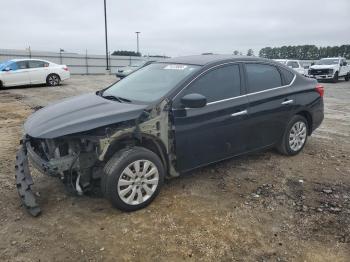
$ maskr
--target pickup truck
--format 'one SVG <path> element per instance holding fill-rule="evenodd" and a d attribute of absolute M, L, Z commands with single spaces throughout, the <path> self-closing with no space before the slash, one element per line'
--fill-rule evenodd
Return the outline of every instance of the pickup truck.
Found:
<path fill-rule="evenodd" d="M 325 79 L 332 80 L 332 82 L 336 83 L 340 77 L 344 77 L 345 81 L 349 81 L 350 77 L 350 67 L 347 63 L 345 58 L 339 57 L 335 57 L 333 58 L 323 58 L 317 62 L 316 63 L 316 64 L 310 67 L 309 70 L 308 75 L 313 78 L 320 80 Z"/>
<path fill-rule="evenodd" d="M 283 64 L 291 68 L 299 73 L 303 75 L 307 75 L 307 71 L 303 66 L 299 60 L 295 60 L 281 59 L 274 59 L 275 61 Z"/>

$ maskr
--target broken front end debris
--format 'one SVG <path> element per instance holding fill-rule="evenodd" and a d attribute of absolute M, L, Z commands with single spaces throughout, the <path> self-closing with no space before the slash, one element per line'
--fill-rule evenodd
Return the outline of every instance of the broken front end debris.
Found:
<path fill-rule="evenodd" d="M 22 202 L 31 215 L 36 216 L 41 212 L 31 188 L 33 181 L 29 166 L 29 161 L 38 170 L 42 173 L 51 176 L 60 178 L 68 188 L 78 194 L 82 194 L 84 191 L 88 191 L 91 187 L 91 179 L 93 170 L 92 166 L 96 167 L 97 157 L 95 152 L 95 148 L 91 141 L 75 138 L 63 139 L 39 139 L 26 136 L 21 140 L 21 144 L 16 157 L 15 173 L 17 189 Z"/>
<path fill-rule="evenodd" d="M 98 123 L 87 125 L 90 130 L 86 131 L 81 130 L 81 125 L 76 125 L 73 131 L 71 126 L 58 132 L 51 126 L 47 130 L 53 130 L 54 136 L 50 133 L 36 136 L 37 134 L 32 135 L 31 130 L 40 125 L 33 123 L 37 119 L 32 118 L 30 125 L 25 126 L 26 135 L 21 141 L 21 145 L 17 154 L 16 165 L 16 184 L 22 202 L 32 216 L 40 215 L 40 209 L 31 188 L 34 183 L 30 172 L 29 163 L 42 173 L 60 179 L 69 191 L 79 195 L 100 190 L 104 193 L 101 187 L 101 179 L 104 174 L 103 170 L 106 163 L 115 153 L 123 149 L 138 146 L 142 146 L 148 148 L 159 155 L 166 169 L 169 176 L 178 176 L 174 166 L 175 159 L 172 153 L 173 148 L 172 131 L 168 118 L 167 101 L 163 101 L 162 103 L 148 110 L 142 110 L 135 119 L 133 115 L 122 121 L 102 126 Z M 63 127 L 61 122 L 58 126 Z"/>

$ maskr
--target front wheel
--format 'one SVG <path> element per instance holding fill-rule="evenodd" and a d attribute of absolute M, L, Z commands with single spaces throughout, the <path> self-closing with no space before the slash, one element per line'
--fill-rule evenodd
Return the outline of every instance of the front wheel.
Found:
<path fill-rule="evenodd" d="M 50 74 L 49 76 L 48 74 L 46 81 L 47 85 L 52 86 L 58 86 L 60 83 L 60 77 L 56 74 Z"/>
<path fill-rule="evenodd" d="M 338 72 L 335 72 L 335 73 L 332 80 L 333 83 L 337 83 L 338 82 L 338 78 L 339 78 Z"/>
<path fill-rule="evenodd" d="M 305 145 L 307 140 L 308 128 L 308 123 L 304 116 L 298 115 L 294 115 L 288 124 L 279 146 L 277 148 L 279 152 L 285 155 L 290 155 L 290 156 L 298 154 L 303 148 Z"/>
<path fill-rule="evenodd" d="M 150 204 L 158 194 L 163 184 L 165 173 L 163 165 L 160 159 L 156 154 L 149 150 L 141 147 L 134 147 L 129 149 L 125 149 L 118 152 L 108 161 L 104 169 L 104 176 L 101 182 L 102 190 L 114 206 L 123 211 L 135 211 L 143 208 Z"/>

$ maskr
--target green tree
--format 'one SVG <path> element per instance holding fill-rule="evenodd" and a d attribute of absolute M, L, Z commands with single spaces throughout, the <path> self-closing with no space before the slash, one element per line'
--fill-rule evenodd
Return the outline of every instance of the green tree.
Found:
<path fill-rule="evenodd" d="M 239 55 L 239 51 L 238 50 L 234 50 L 233 54 L 235 55 Z"/>
<path fill-rule="evenodd" d="M 272 59 L 290 59 L 311 60 L 316 60 L 327 57 L 336 57 L 340 56 L 345 58 L 350 59 L 350 45 L 333 46 L 333 47 L 329 46 L 325 47 L 318 47 L 314 45 L 300 45 L 296 46 L 288 46 L 276 47 L 270 48 L 272 47 L 266 47 L 262 48 L 259 52 L 259 56 L 262 57 Z"/>
<path fill-rule="evenodd" d="M 254 56 L 254 52 L 253 49 L 248 49 L 247 54 L 247 56 Z"/>

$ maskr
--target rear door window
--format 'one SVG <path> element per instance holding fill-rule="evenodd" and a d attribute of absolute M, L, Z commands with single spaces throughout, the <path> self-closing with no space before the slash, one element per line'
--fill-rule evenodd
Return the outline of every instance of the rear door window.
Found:
<path fill-rule="evenodd" d="M 282 86 L 282 83 L 281 76 L 278 70 L 275 66 L 264 64 L 257 64 L 249 63 L 245 65 L 248 85 L 248 92 L 251 93 L 262 91 L 273 88 Z"/>
<path fill-rule="evenodd" d="M 31 60 L 29 62 L 29 68 L 38 68 L 47 67 L 48 65 L 48 63 L 43 61 Z"/>
<path fill-rule="evenodd" d="M 208 103 L 217 101 L 238 96 L 242 93 L 240 89 L 241 83 L 239 66 L 235 64 L 233 65 L 229 65 L 217 68 L 210 71 L 193 82 L 186 91 L 185 94 L 193 93 L 197 93 L 202 95 L 206 97 Z"/>

